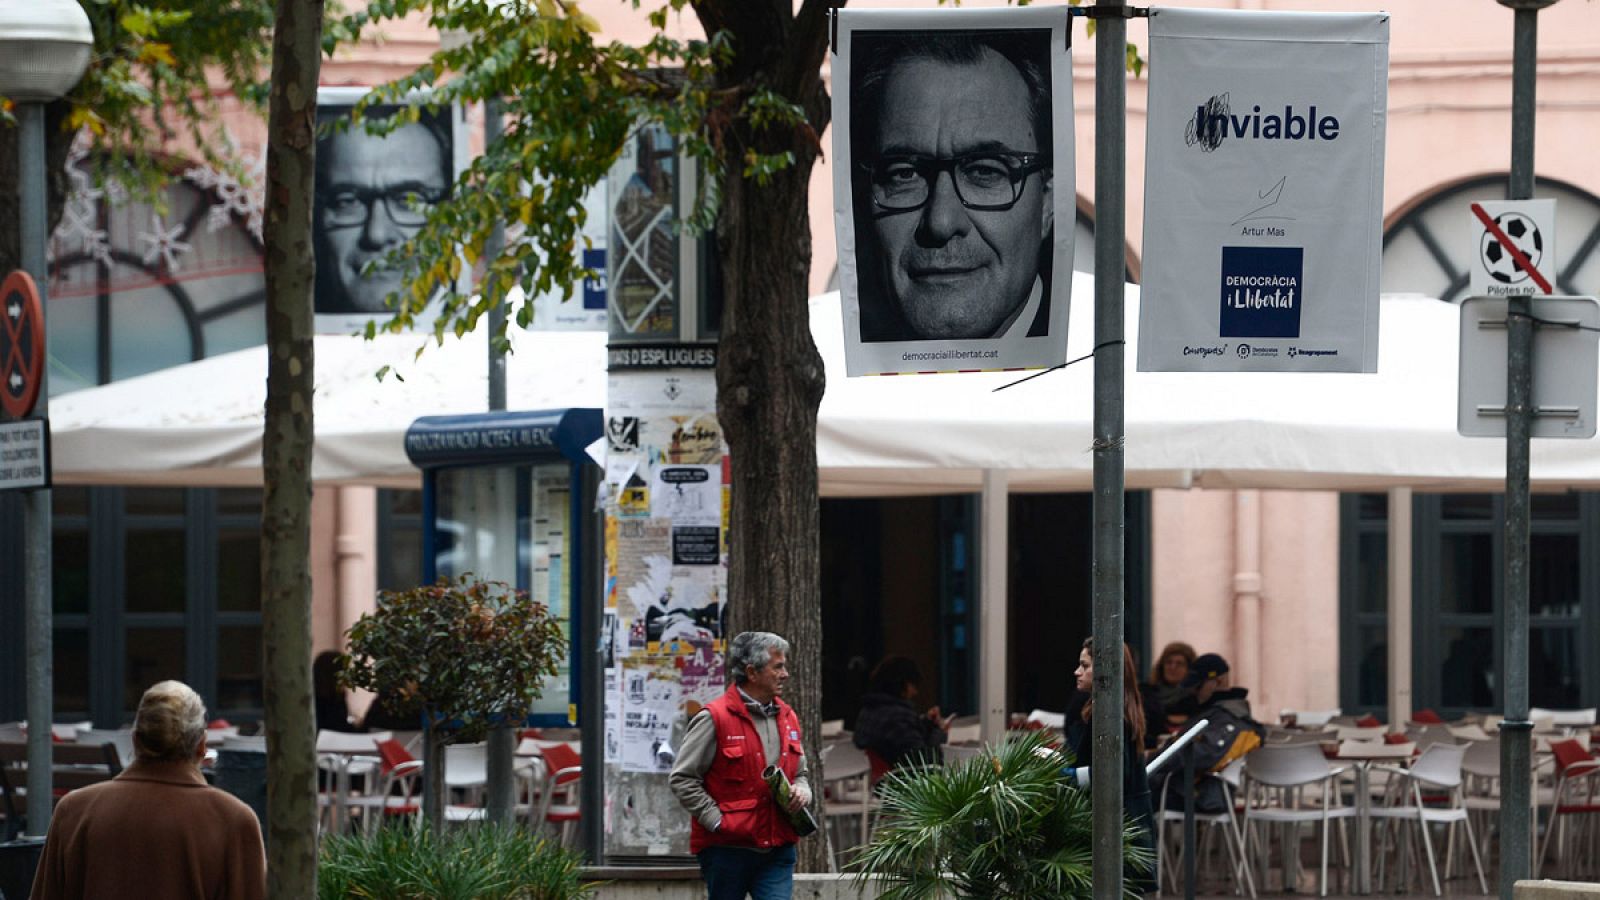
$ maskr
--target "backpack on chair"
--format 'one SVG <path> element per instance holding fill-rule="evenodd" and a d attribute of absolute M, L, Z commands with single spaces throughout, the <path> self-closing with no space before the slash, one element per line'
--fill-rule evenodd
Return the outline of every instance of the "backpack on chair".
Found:
<path fill-rule="evenodd" d="M 1259 723 L 1243 719 L 1220 707 L 1212 707 L 1199 715 L 1209 721 L 1204 730 L 1193 740 L 1194 768 L 1197 773 L 1218 773 L 1235 759 L 1261 746 L 1264 729 Z"/>

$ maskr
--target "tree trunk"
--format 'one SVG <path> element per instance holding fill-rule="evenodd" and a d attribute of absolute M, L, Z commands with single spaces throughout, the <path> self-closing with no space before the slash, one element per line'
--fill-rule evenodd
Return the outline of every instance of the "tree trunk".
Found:
<path fill-rule="evenodd" d="M 738 126 L 729 137 L 728 147 L 752 147 L 763 153 L 793 152 L 795 162 L 762 185 L 741 177 L 737 151 L 730 151 L 725 195 L 717 226 L 724 285 L 724 304 L 717 372 L 718 414 L 729 448 L 732 471 L 730 522 L 729 632 L 753 630 L 776 632 L 792 642 L 787 700 L 799 714 L 811 770 L 820 775 L 821 614 L 820 609 L 816 421 L 825 381 L 823 364 L 810 335 L 808 297 L 811 245 L 808 209 L 809 179 L 820 148 L 817 139 L 827 122 L 827 97 L 820 84 L 820 62 L 826 43 L 825 3 L 808 1 L 796 15 L 789 0 L 727 0 L 695 6 L 709 33 L 727 29 L 739 54 L 718 76 L 729 87 L 767 87 L 806 109 L 808 125 L 759 131 Z M 799 871 L 826 871 L 830 863 L 824 838 L 801 841 Z"/>
<path fill-rule="evenodd" d="M 435 717 L 432 709 L 425 712 L 428 723 L 425 727 L 423 738 L 423 782 L 422 813 L 426 825 L 434 835 L 442 835 L 445 822 L 445 806 L 447 801 L 445 776 L 448 735 L 435 725 Z"/>
<path fill-rule="evenodd" d="M 273 45 L 264 237 L 268 365 L 263 451 L 262 582 L 265 724 L 268 747 L 268 897 L 299 900 L 316 896 L 317 826 L 314 717 L 312 708 L 311 653 L 310 503 L 313 432 L 313 374 L 312 301 L 314 262 L 311 242 L 316 92 L 319 75 L 323 3 L 318 0 L 277 0 Z"/>

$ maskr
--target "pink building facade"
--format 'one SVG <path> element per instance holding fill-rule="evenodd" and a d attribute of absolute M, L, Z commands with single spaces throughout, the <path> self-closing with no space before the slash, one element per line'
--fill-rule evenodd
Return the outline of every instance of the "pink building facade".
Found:
<path fill-rule="evenodd" d="M 1497 508 L 1493 496 L 1475 504 L 1401 495 L 1355 498 L 1324 491 L 1198 490 L 1150 491 L 1132 527 L 1138 527 L 1132 637 L 1149 652 L 1174 639 L 1226 655 L 1264 720 L 1281 710 L 1384 705 L 1373 698 L 1387 695 L 1368 669 L 1390 656 L 1377 636 L 1401 624 L 1385 620 L 1386 599 L 1371 594 L 1388 576 L 1384 561 L 1365 554 L 1362 535 L 1380 534 L 1386 518 L 1362 514 L 1386 503 L 1413 503 L 1422 519 L 1419 564 L 1417 615 L 1396 632 L 1419 650 L 1402 658 L 1412 664 L 1422 705 L 1466 706 L 1443 691 L 1447 636 L 1470 643 L 1484 637 L 1480 592 L 1498 569 L 1476 567 Z M 1509 166 L 1512 13 L 1491 0 L 1407 0 L 1392 11 L 1386 169 L 1384 290 L 1447 296 L 1468 252 L 1466 201 L 1497 196 Z M 1559 202 L 1565 277 L 1578 292 L 1600 293 L 1600 162 L 1600 5 L 1568 0 L 1540 13 L 1536 172 Z M 945 649 L 893 623 L 939 615 L 933 600 L 950 567 L 918 558 L 914 547 L 938 548 L 946 520 L 960 522 L 959 499 L 916 498 L 877 506 L 882 522 L 870 550 L 826 535 L 830 523 L 849 517 L 845 507 L 823 507 L 826 576 L 863 568 L 905 572 L 905 577 L 842 588 L 823 603 L 837 607 L 842 596 L 873 595 L 872 643 L 824 651 L 851 672 L 874 661 L 860 656 L 904 651 L 935 672 L 952 664 Z M 315 639 L 319 648 L 333 648 L 393 569 L 413 558 L 396 545 L 417 540 L 415 516 L 403 512 L 414 499 L 365 487 L 318 487 L 314 500 Z M 1549 621 L 1554 657 L 1600 658 L 1600 498 L 1586 494 L 1553 505 L 1551 569 L 1578 566 L 1569 590 L 1564 574 L 1550 590 L 1571 592 Z M 385 27 L 385 38 L 343 51 L 323 65 L 325 85 L 369 85 L 407 73 L 439 44 L 436 33 L 410 23 Z M 1094 46 L 1074 20 L 1078 207 L 1094 215 Z M 58 628 L 82 629 L 84 655 L 57 661 L 86 681 L 60 708 L 87 717 L 92 696 L 112 697 L 119 681 L 157 674 L 124 664 L 107 677 L 94 648 L 104 645 L 87 599 L 84 616 Z M 1133 78 L 1128 84 L 1127 217 L 1130 273 L 1138 273 L 1142 220 L 1146 81 Z M 814 292 L 830 289 L 835 271 L 830 160 L 815 170 L 811 198 Z M 1025 599 L 1028 548 L 1017 517 L 1034 514 L 1027 498 L 1013 498 L 1011 640 L 1021 642 L 1048 598 Z M 1010 679 L 1070 682 L 1069 652 L 1027 654 L 1010 668 Z M 1289 10 L 1367 10 L 1375 4 L 1341 0 L 1180 2 L 1170 5 Z M 589 3 L 612 36 L 643 35 L 645 25 L 628 4 Z M 138 628 L 192 628 L 184 618 L 137 620 L 118 613 L 119 655 L 132 659 Z M 1573 677 L 1570 695 L 1585 706 L 1600 703 L 1600 674 L 1589 661 Z M 1060 601 L 1070 608 L 1056 633 L 1083 633 L 1087 594 Z M 241 113 L 229 117 L 241 148 L 260 146 L 261 124 Z M 177 639 L 221 681 L 228 676 L 196 646 L 193 632 Z M 1087 497 L 1062 501 L 1067 515 L 1086 509 Z M 694 20 L 685 14 L 671 26 L 692 34 Z M 1144 50 L 1144 28 L 1135 21 L 1129 35 Z M 84 535 L 94 534 L 94 512 L 81 516 Z M 1053 693 L 1026 694 L 1013 687 L 1013 703 Z M 107 698 L 93 717 L 116 717 Z M 850 619 L 836 607 L 832 622 Z"/>

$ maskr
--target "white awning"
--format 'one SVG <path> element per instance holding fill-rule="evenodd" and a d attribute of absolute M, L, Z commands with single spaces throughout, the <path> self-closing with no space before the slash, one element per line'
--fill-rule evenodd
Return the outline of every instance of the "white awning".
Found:
<path fill-rule="evenodd" d="M 1138 288 L 1127 287 L 1124 463 L 1128 487 L 1240 487 L 1373 490 L 1401 484 L 1436 490 L 1498 490 L 1504 483 L 1504 441 L 1460 438 L 1455 432 L 1458 307 L 1420 296 L 1383 297 L 1379 373 L 1370 375 L 1135 373 Z M 1012 490 L 1087 490 L 1092 482 L 1092 359 L 995 393 L 1031 372 L 845 378 L 838 294 L 811 298 L 812 330 L 827 367 L 828 385 L 818 421 L 818 454 L 824 495 L 856 496 L 977 491 L 985 468 L 1009 469 Z M 52 402 L 54 476 L 57 483 L 259 485 L 266 349 L 257 347 L 59 397 Z M 422 335 L 399 335 L 370 342 L 344 335 L 316 338 L 316 442 L 312 473 L 316 482 L 416 486 L 420 478 L 402 451 L 403 432 L 417 416 L 485 411 L 487 355 L 481 335 L 447 342 L 413 359 Z M 592 333 L 517 333 L 508 367 L 508 405 L 515 410 L 605 405 L 605 335 Z M 1600 440 L 1535 440 L 1531 475 L 1536 488 L 1600 488 Z M 1093 279 L 1076 275 L 1068 359 L 1084 355 L 1093 347 Z M 398 371 L 381 381 L 374 374 L 386 363 Z"/>

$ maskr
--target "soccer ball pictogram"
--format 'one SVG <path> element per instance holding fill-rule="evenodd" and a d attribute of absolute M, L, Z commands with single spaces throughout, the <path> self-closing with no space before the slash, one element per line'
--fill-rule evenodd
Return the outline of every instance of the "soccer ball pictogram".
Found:
<path fill-rule="evenodd" d="M 1538 267 L 1542 257 L 1542 236 L 1534 221 L 1522 213 L 1506 212 L 1493 219 L 1496 225 L 1511 241 L 1533 266 Z M 1485 230 L 1480 245 L 1480 251 L 1484 266 L 1491 278 L 1500 283 L 1515 284 L 1527 280 L 1530 275 L 1493 234 Z"/>

